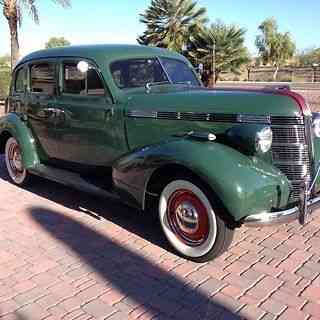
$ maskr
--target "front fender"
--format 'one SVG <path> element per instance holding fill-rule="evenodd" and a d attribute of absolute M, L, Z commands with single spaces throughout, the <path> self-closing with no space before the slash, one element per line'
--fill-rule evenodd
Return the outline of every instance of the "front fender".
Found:
<path fill-rule="evenodd" d="M 188 138 L 170 140 L 164 143 L 143 148 L 119 160 L 114 166 L 113 175 L 116 186 L 124 191 L 129 192 L 139 205 L 143 206 L 144 194 L 149 180 L 155 170 L 169 164 L 178 164 L 187 168 L 208 184 L 220 199 L 235 221 L 239 221 L 246 216 L 254 213 L 269 212 L 273 209 L 286 206 L 289 196 L 289 181 L 278 169 L 256 157 L 249 157 L 228 146 L 215 142 L 198 141 Z"/>
<path fill-rule="evenodd" d="M 13 113 L 8 113 L 8 114 L 0 118 L 0 138 L 4 132 L 7 132 L 15 138 L 16 138 L 20 145 L 22 152 L 22 158 L 23 164 L 26 169 L 30 169 L 35 167 L 36 165 L 40 163 L 37 151 L 36 146 L 35 140 L 30 130 L 17 114 Z"/>

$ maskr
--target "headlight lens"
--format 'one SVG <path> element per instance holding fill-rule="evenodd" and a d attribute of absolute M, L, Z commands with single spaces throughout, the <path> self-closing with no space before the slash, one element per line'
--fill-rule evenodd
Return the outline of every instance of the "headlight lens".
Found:
<path fill-rule="evenodd" d="M 272 131 L 270 127 L 265 127 L 256 134 L 255 146 L 257 152 L 265 153 L 269 151 L 272 145 Z"/>
<path fill-rule="evenodd" d="M 320 113 L 316 112 L 318 113 L 313 113 L 313 120 L 312 124 L 314 135 L 319 138 L 320 138 Z"/>

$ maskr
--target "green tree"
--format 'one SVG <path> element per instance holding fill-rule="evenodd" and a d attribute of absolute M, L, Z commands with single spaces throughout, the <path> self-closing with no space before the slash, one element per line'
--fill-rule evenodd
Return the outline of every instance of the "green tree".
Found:
<path fill-rule="evenodd" d="M 275 70 L 273 78 L 276 80 L 279 68 L 294 56 L 296 48 L 295 44 L 289 32 L 281 33 L 278 30 L 278 26 L 276 20 L 273 18 L 269 18 L 262 22 L 258 29 L 262 33 L 256 37 L 255 43 L 264 64 L 269 64 L 275 67 Z"/>
<path fill-rule="evenodd" d="M 8 94 L 10 82 L 11 75 L 10 64 L 10 56 L 2 56 L 4 57 L 0 57 L 0 99 L 1 99 L 5 98 Z"/>
<path fill-rule="evenodd" d="M 0 5 L 2 8 L 3 14 L 6 19 L 8 23 L 10 32 L 11 48 L 11 67 L 13 68 L 19 58 L 19 47 L 18 30 L 21 25 L 24 11 L 28 12 L 35 23 L 39 24 L 39 14 L 37 5 L 35 0 L 0 0 Z M 65 7 L 70 6 L 70 0 L 51 0 Z"/>
<path fill-rule="evenodd" d="M 45 45 L 45 47 L 46 49 L 53 48 L 57 47 L 70 46 L 71 43 L 66 39 L 63 37 L 51 37 Z"/>
<path fill-rule="evenodd" d="M 189 41 L 190 35 L 200 28 L 207 20 L 205 16 L 206 12 L 206 8 L 197 8 L 197 2 L 192 0 L 152 0 L 150 6 L 144 13 L 140 15 L 140 22 L 146 25 L 146 31 L 137 40 L 140 44 L 157 46 L 166 48 L 180 52 L 182 52 L 184 47 Z"/>
<path fill-rule="evenodd" d="M 312 48 L 314 49 L 309 49 L 305 50 L 297 56 L 297 59 L 300 66 L 311 66 L 314 64 L 320 64 L 320 48 Z"/>
<path fill-rule="evenodd" d="M 214 81 L 216 82 L 219 78 L 221 72 L 232 72 L 238 75 L 242 66 L 250 62 L 250 57 L 247 49 L 244 45 L 246 30 L 234 25 L 227 25 L 221 21 L 217 21 L 209 27 L 204 27 L 199 33 L 192 37 L 192 49 L 189 54 L 198 62 L 202 62 L 206 67 L 211 69 L 215 77 Z"/>

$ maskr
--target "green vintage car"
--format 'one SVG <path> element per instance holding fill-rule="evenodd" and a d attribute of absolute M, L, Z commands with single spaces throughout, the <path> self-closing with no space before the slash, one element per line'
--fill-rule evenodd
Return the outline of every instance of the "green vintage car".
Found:
<path fill-rule="evenodd" d="M 35 52 L 22 59 L 14 69 L 6 116 L 0 118 L 0 151 L 5 154 L 6 166 L 12 182 L 20 186 L 26 184 L 35 174 L 94 194 L 115 198 L 142 210 L 148 214 L 156 213 L 165 236 L 176 251 L 186 258 L 200 262 L 214 258 L 226 250 L 231 241 L 235 229 L 243 225 L 259 227 L 298 220 L 303 224 L 319 202 L 320 183 L 318 165 L 320 158 L 320 116 L 312 113 L 302 97 L 286 88 L 256 90 L 234 89 L 207 89 L 203 87 L 190 63 L 181 55 L 159 48 L 129 45 L 96 45 L 59 48 Z"/>

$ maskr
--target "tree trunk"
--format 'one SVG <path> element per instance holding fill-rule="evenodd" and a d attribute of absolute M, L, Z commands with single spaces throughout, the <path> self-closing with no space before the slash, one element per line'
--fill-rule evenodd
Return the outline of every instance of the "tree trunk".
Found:
<path fill-rule="evenodd" d="M 216 69 L 215 74 L 215 84 L 218 82 L 220 74 L 221 71 Z"/>
<path fill-rule="evenodd" d="M 277 79 L 278 72 L 279 70 L 279 66 L 276 66 L 275 73 L 274 71 L 273 77 L 273 81 L 276 81 Z"/>
<path fill-rule="evenodd" d="M 15 66 L 19 58 L 19 51 L 18 32 L 19 14 L 17 6 L 17 0 L 4 0 L 2 1 L 3 9 L 3 14 L 7 20 L 8 22 L 10 32 L 11 50 L 11 68 L 12 70 Z"/>
<path fill-rule="evenodd" d="M 9 25 L 10 32 L 11 50 L 11 69 L 12 71 L 18 61 L 19 57 L 19 51 L 18 32 L 18 24 L 17 17 L 10 17 L 8 21 Z"/>

